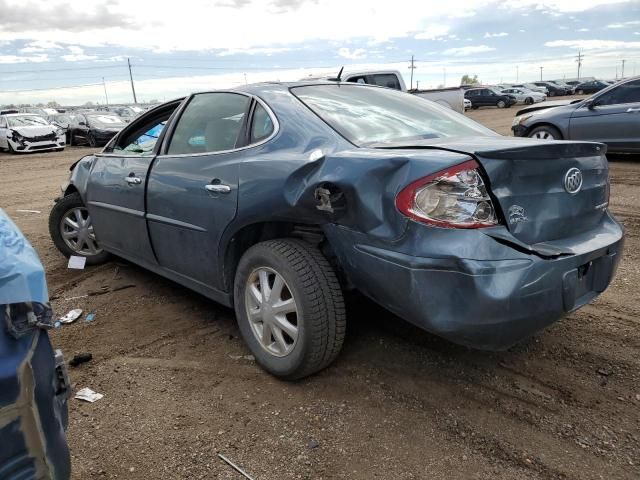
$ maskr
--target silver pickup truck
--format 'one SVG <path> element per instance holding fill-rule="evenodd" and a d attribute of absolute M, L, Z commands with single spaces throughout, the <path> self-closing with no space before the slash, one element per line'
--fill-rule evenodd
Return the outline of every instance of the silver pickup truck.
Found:
<path fill-rule="evenodd" d="M 342 73 L 341 78 L 342 81 L 375 85 L 386 87 L 408 92 L 423 97 L 460 113 L 464 113 L 464 90 L 458 87 L 436 89 L 420 90 L 416 89 L 408 90 L 400 72 L 395 70 L 376 70 L 374 71 L 347 71 Z M 332 76 L 321 77 L 327 79 Z"/>

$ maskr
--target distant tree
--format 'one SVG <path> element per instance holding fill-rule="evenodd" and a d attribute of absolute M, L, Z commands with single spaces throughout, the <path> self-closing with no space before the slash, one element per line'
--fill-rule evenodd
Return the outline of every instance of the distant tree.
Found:
<path fill-rule="evenodd" d="M 89 102 L 85 102 L 84 105 L 85 106 L 90 107 L 94 105 L 95 104 L 91 101 L 87 101 Z"/>
<path fill-rule="evenodd" d="M 466 74 L 462 76 L 461 81 L 461 85 L 477 85 L 480 83 L 477 77 L 477 74 L 472 77 Z"/>
<path fill-rule="evenodd" d="M 45 106 L 44 103 L 40 102 L 41 103 L 37 103 L 36 106 L 36 107 L 40 107 L 41 108 Z"/>
<path fill-rule="evenodd" d="M 156 99 L 152 99 L 145 103 L 152 104 L 161 103 L 160 101 Z"/>
<path fill-rule="evenodd" d="M 55 108 L 60 106 L 58 102 L 54 101 L 50 101 L 45 105 L 50 108 Z"/>

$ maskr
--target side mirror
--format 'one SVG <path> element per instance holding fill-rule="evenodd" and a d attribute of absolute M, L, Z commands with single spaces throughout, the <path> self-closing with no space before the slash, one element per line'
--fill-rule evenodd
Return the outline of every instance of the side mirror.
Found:
<path fill-rule="evenodd" d="M 585 106 L 590 110 L 594 110 L 598 105 L 598 104 L 597 100 L 591 99 L 590 99 L 586 101 L 584 106 Z"/>

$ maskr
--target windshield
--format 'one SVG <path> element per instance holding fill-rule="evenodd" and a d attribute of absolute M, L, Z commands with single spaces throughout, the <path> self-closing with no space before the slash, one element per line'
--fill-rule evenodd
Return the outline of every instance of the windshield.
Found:
<path fill-rule="evenodd" d="M 25 115 L 23 116 L 11 116 L 7 117 L 9 127 L 29 126 L 33 126 L 50 125 L 44 118 L 34 115 Z"/>
<path fill-rule="evenodd" d="M 122 119 L 117 116 L 113 115 L 93 115 L 91 116 L 87 116 L 87 118 L 89 125 L 101 128 L 117 128 L 124 127 L 126 124 Z"/>
<path fill-rule="evenodd" d="M 494 132 L 469 119 L 447 108 L 413 95 L 389 89 L 354 85 L 340 85 L 318 85 L 295 87 L 290 91 L 309 108 L 346 139 L 358 146 L 364 146 L 368 144 L 413 139 L 421 139 L 460 136 L 496 135 Z"/>

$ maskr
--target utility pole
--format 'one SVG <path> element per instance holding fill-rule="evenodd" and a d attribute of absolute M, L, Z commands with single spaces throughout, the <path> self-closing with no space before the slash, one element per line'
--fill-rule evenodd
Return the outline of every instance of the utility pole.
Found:
<path fill-rule="evenodd" d="M 109 103 L 107 92 L 106 85 L 104 77 L 102 77 L 103 84 L 104 90 L 106 100 L 106 104 L 108 107 Z"/>
<path fill-rule="evenodd" d="M 621 64 L 622 62 L 621 75 L 621 79 L 624 79 L 624 69 L 626 60 L 624 59 L 622 59 Z"/>
<path fill-rule="evenodd" d="M 516 69 L 516 83 L 519 83 L 519 67 L 517 64 Z"/>
<path fill-rule="evenodd" d="M 245 72 L 244 74 L 244 78 L 245 84 L 246 85 L 248 84 L 247 80 L 247 76 Z"/>
<path fill-rule="evenodd" d="M 410 79 L 410 90 L 413 90 L 413 79 L 414 71 L 417 67 L 414 64 L 414 56 L 412 55 L 411 59 L 411 63 L 409 67 L 407 67 L 411 70 Z"/>
<path fill-rule="evenodd" d="M 131 59 L 127 58 L 128 67 L 130 76 L 131 86 L 133 95 L 134 103 L 137 104 L 137 99 L 135 90 L 134 83 L 132 75 L 132 71 L 131 67 L 130 60 Z"/>
<path fill-rule="evenodd" d="M 446 87 L 446 67 L 444 67 L 443 70 L 443 87 Z"/>
<path fill-rule="evenodd" d="M 577 70 L 577 75 L 578 81 L 580 78 L 580 72 L 582 63 L 582 59 L 585 57 L 581 54 L 580 50 L 578 54 L 576 57 L 576 61 L 578 65 Z"/>
<path fill-rule="evenodd" d="M 542 81 L 542 72 L 544 67 L 542 66 L 538 67 L 540 68 L 540 81 Z"/>

